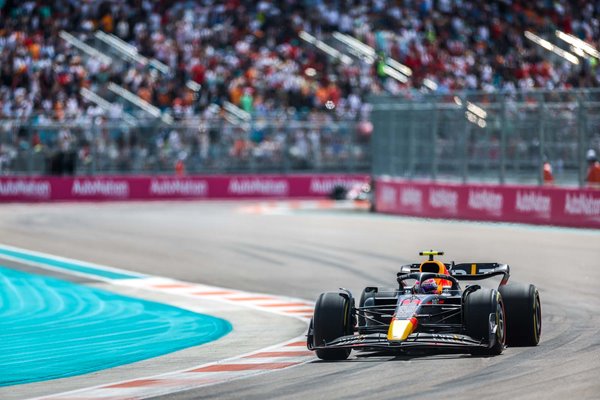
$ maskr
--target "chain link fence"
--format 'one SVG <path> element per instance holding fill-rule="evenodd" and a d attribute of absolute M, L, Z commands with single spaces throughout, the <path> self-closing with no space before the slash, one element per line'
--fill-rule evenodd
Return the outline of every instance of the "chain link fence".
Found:
<path fill-rule="evenodd" d="M 359 121 L 338 121 L 317 116 L 309 119 L 254 119 L 250 121 L 230 121 L 224 118 L 203 119 L 191 118 L 168 124 L 161 121 L 138 119 L 130 120 L 95 118 L 72 122 L 51 122 L 44 118 L 33 118 L 26 121 L 14 120 L 0 120 L 0 174 L 27 175 L 157 174 L 180 172 L 193 173 L 264 173 L 313 172 L 370 172 L 370 129 L 364 129 Z"/>
<path fill-rule="evenodd" d="M 551 164 L 556 184 L 569 186 L 582 185 L 585 179 L 587 164 L 585 155 L 588 149 L 595 149 L 600 155 L 600 91 L 596 90 L 573 91 L 537 91 L 507 94 L 471 93 L 439 95 L 420 95 L 410 98 L 379 96 L 371 98 L 373 108 L 371 116 L 374 125 L 373 150 L 373 174 L 410 178 L 439 180 L 443 181 L 538 184 L 543 183 L 542 167 L 545 161 Z"/>

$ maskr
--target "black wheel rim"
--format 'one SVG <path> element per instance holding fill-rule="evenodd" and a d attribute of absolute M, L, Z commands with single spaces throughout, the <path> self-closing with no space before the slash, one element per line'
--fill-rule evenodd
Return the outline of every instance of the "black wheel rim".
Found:
<path fill-rule="evenodd" d="M 505 331 L 504 310 L 503 303 L 499 302 L 497 304 L 497 341 L 503 345 L 505 344 Z"/>

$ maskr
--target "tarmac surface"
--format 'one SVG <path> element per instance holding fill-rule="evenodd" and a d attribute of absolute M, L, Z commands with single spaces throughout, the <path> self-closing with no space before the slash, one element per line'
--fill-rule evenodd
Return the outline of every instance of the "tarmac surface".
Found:
<path fill-rule="evenodd" d="M 597 373 L 600 367 L 600 264 L 600 231 L 501 224 L 424 220 L 346 211 L 293 211 L 274 214 L 240 214 L 239 208 L 250 203 L 159 202 L 151 203 L 3 205 L 0 209 L 0 243 L 159 276 L 243 290 L 315 300 L 319 293 L 348 287 L 357 298 L 365 286 L 393 286 L 400 264 L 419 261 L 418 251 L 428 249 L 445 250 L 444 260 L 462 262 L 502 262 L 511 265 L 511 281 L 536 284 L 541 294 L 543 323 L 540 346 L 527 348 L 507 348 L 502 355 L 493 358 L 458 355 L 358 357 L 355 352 L 347 362 L 312 362 L 288 369 L 162 397 L 166 399 L 341 399 L 367 397 L 381 399 L 464 398 L 517 399 L 597 399 L 600 388 Z M 202 346 L 188 350 L 188 362 L 228 357 L 301 334 L 303 324 L 288 318 L 243 316 L 242 312 L 223 307 L 214 309 L 217 316 L 240 321 L 251 331 L 240 336 L 230 335 L 210 345 L 209 357 Z M 98 374 L 47 382 L 42 386 L 20 385 L 21 396 L 73 388 L 108 380 L 113 370 Z M 156 359 L 115 369 L 120 377 L 168 367 Z"/>

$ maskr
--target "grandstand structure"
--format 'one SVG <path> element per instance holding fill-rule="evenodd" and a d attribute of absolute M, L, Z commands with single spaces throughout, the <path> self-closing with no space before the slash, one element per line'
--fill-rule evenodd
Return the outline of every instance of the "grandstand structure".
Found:
<path fill-rule="evenodd" d="M 481 2 L 467 0 L 379 1 L 181 1 L 118 0 L 96 1 L 55 0 L 46 2 L 7 0 L 0 2 L 0 174 L 171 172 L 178 161 L 184 161 L 189 172 L 322 170 L 327 171 L 370 171 L 371 165 L 372 105 L 378 96 L 390 102 L 419 104 L 435 98 L 435 103 L 456 103 L 456 98 L 484 99 L 465 102 L 464 118 L 483 129 L 485 111 L 526 93 L 592 89 L 599 86 L 599 5 L 584 1 L 533 2 L 513 0 Z M 585 145 L 595 146 L 594 121 L 586 126 Z M 581 99 L 586 104 L 595 102 L 595 96 Z"/>

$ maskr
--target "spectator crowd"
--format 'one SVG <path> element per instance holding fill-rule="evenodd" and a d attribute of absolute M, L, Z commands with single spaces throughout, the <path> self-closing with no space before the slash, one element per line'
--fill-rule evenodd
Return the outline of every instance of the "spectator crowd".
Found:
<path fill-rule="evenodd" d="M 600 3 L 583 0 L 506 0 L 492 1 L 458 0 L 224 0 L 0 0 L 0 120 L 15 119 L 41 126 L 55 122 L 119 120 L 129 109 L 115 102 L 107 110 L 81 96 L 82 87 L 104 96 L 108 82 L 116 83 L 177 120 L 195 117 L 210 120 L 223 117 L 214 111 L 228 102 L 253 115 L 253 121 L 299 119 L 312 123 L 312 128 L 294 131 L 284 140 L 259 128 L 260 123 L 222 140 L 195 132 L 189 141 L 167 131 L 154 138 L 158 155 L 166 148 L 177 148 L 178 141 L 207 143 L 228 141 L 231 145 L 226 153 L 240 158 L 251 152 L 257 158 L 280 153 L 285 146 L 293 155 L 316 153 L 364 154 L 365 147 L 343 147 L 341 143 L 364 142 L 370 133 L 368 95 L 382 93 L 408 97 L 417 92 L 447 93 L 455 91 L 511 92 L 532 89 L 562 89 L 600 86 L 598 59 L 581 57 L 577 65 L 553 55 L 523 37 L 526 30 L 550 39 L 557 29 L 576 36 L 598 49 L 600 42 Z M 84 54 L 62 39 L 61 30 L 96 48 L 95 31 L 108 32 L 136 48 L 140 55 L 164 63 L 169 71 L 162 71 L 129 60 L 111 63 Z M 302 30 L 343 51 L 348 51 L 331 36 L 335 31 L 347 34 L 376 49 L 376 60 L 351 55 L 351 63 L 345 63 L 300 38 Z M 126 160 L 128 151 L 136 146 L 127 132 L 111 132 L 104 135 L 106 152 Z M 382 66 L 387 56 L 409 67 L 413 73 L 405 83 L 389 77 Z M 93 137 L 74 138 L 73 131 L 61 130 L 57 147 L 87 149 Z M 335 134 L 348 129 L 334 130 L 333 136 L 322 128 L 339 121 L 355 121 L 353 139 Z M 18 131 L 9 127 L 15 142 L 33 148 L 45 143 L 43 132 L 29 135 L 34 138 L 26 143 Z M 175 160 L 186 156 L 189 146 L 172 153 Z M 434 87 L 423 85 L 428 80 L 435 83 Z"/>
<path fill-rule="evenodd" d="M 424 78 L 432 79 L 440 92 L 464 89 L 490 91 L 541 88 L 549 89 L 599 86 L 597 59 L 585 59 L 578 65 L 554 58 L 526 39 L 523 34 L 527 29 L 541 36 L 551 36 L 558 29 L 581 38 L 597 48 L 600 37 L 600 3 L 587 1 L 511 0 L 487 2 L 464 0 L 425 0 L 391 1 L 379 0 L 229 1 L 73 0 L 0 0 L 0 117 L 26 117 L 40 113 L 60 119 L 98 111 L 78 94 L 82 87 L 95 88 L 109 81 L 118 83 L 150 103 L 176 115 L 199 114 L 213 103 L 221 106 L 226 100 L 260 116 L 286 107 L 301 111 L 322 110 L 329 100 L 339 115 L 358 117 L 368 94 L 383 92 L 398 93 L 422 88 Z M 170 68 L 166 74 L 135 64 L 122 71 L 81 55 L 58 36 L 62 29 L 86 41 L 97 29 L 113 34 L 137 48 L 140 54 L 160 61 Z M 376 49 L 380 55 L 391 57 L 411 68 L 414 73 L 407 83 L 401 83 L 386 76 L 377 65 L 357 58 L 350 65 L 340 62 L 299 38 L 299 31 L 305 31 L 329 43 L 331 33 L 337 31 L 351 35 Z M 191 80 L 202 86 L 197 94 L 185 84 Z"/>

